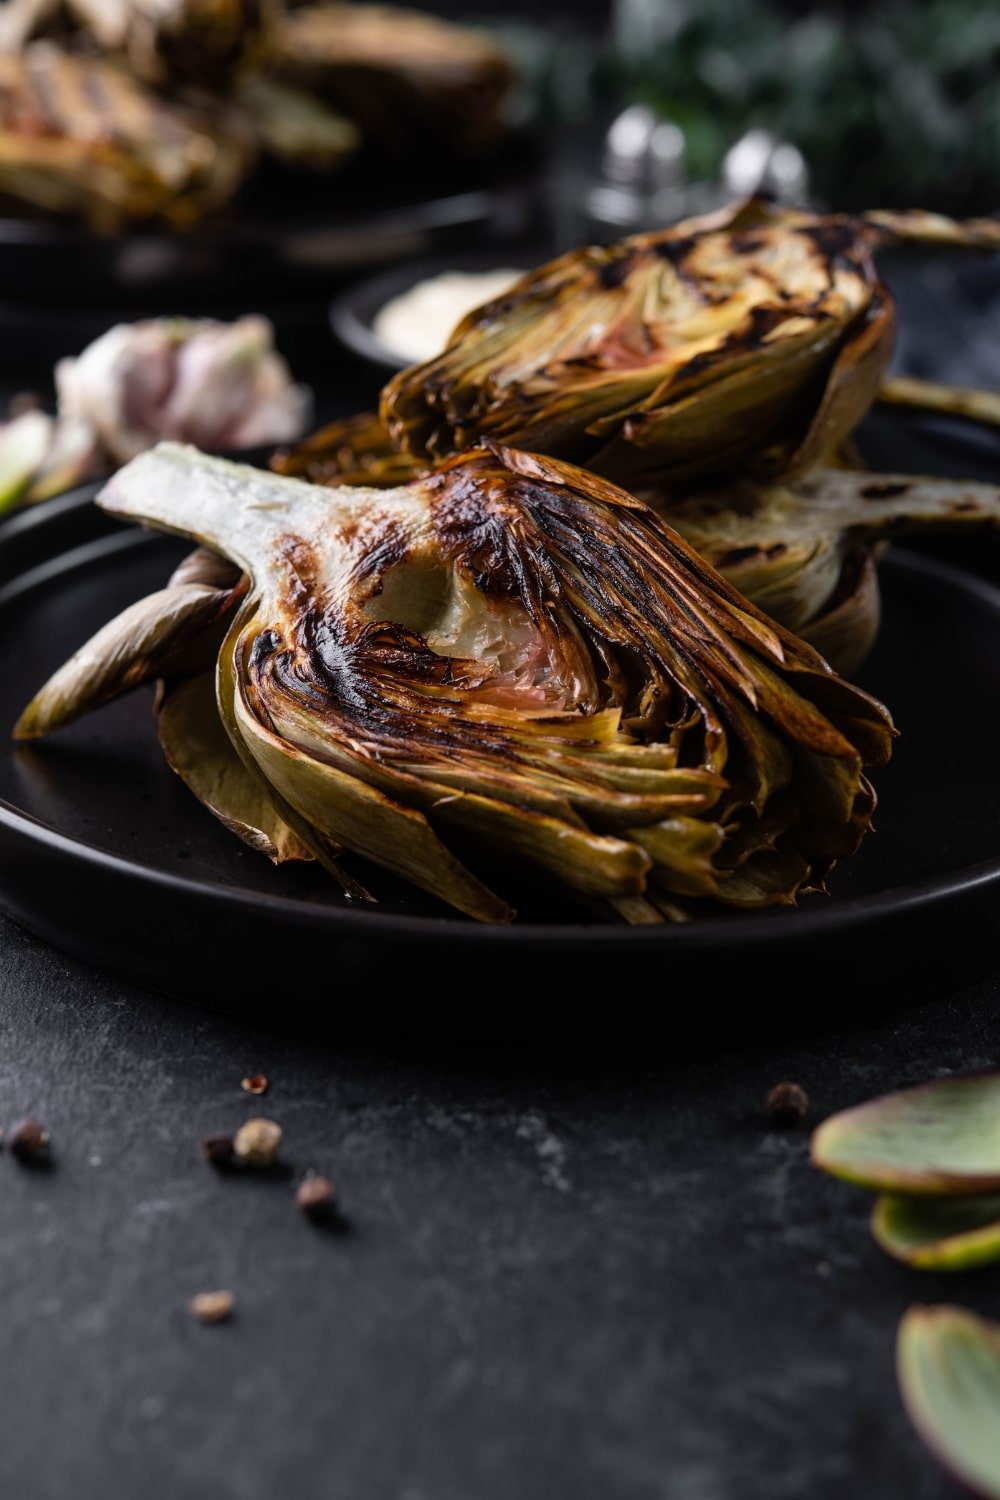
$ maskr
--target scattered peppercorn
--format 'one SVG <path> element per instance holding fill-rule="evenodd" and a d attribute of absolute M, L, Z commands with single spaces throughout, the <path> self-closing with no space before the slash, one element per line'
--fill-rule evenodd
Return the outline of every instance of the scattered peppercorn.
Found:
<path fill-rule="evenodd" d="M 231 1164 L 235 1150 L 233 1138 L 224 1134 L 206 1137 L 202 1143 L 202 1150 L 207 1161 L 214 1166 L 222 1168 Z"/>
<path fill-rule="evenodd" d="M 235 1158 L 244 1165 L 253 1168 L 266 1168 L 274 1163 L 282 1137 L 282 1129 L 275 1121 L 264 1118 L 254 1118 L 245 1122 L 236 1133 L 233 1143 Z"/>
<path fill-rule="evenodd" d="M 315 1221 L 328 1219 L 332 1216 L 335 1205 L 335 1193 L 332 1183 L 325 1177 L 318 1175 L 309 1175 L 300 1183 L 296 1192 L 296 1202 L 301 1211 L 309 1218 Z"/>
<path fill-rule="evenodd" d="M 200 1321 L 207 1324 L 220 1322 L 230 1317 L 234 1309 L 235 1301 L 233 1294 L 227 1290 L 201 1292 L 191 1299 L 189 1306 L 191 1313 Z"/>
<path fill-rule="evenodd" d="M 254 1095 L 262 1095 L 267 1091 L 268 1085 L 268 1080 L 266 1076 L 262 1074 L 250 1076 L 242 1078 L 241 1086 L 244 1091 Z"/>
<path fill-rule="evenodd" d="M 11 1128 L 9 1139 L 10 1151 L 20 1160 L 26 1162 L 38 1161 L 47 1153 L 49 1142 L 49 1134 L 39 1123 L 31 1119 L 26 1119 L 20 1121 Z"/>
<path fill-rule="evenodd" d="M 767 1093 L 764 1103 L 765 1114 L 773 1123 L 783 1126 L 791 1126 L 802 1120 L 808 1112 L 809 1102 L 806 1092 L 797 1083 L 784 1081 L 773 1086 Z"/>

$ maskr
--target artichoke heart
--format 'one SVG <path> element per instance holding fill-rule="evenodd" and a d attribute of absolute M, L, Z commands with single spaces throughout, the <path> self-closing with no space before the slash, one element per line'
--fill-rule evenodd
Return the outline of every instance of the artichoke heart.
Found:
<path fill-rule="evenodd" d="M 896 731 L 886 707 L 836 674 L 818 652 L 755 608 L 643 502 L 585 470 L 494 444 L 483 443 L 398 488 L 324 487 L 203 454 L 188 445 L 164 442 L 121 467 L 97 496 L 106 512 L 190 538 L 231 561 L 247 581 L 215 663 L 215 705 L 231 742 L 297 836 L 358 856 L 420 886 L 473 919 L 513 921 L 523 882 L 543 883 L 607 920 L 643 923 L 690 919 L 700 911 L 795 904 L 800 894 L 823 891 L 834 864 L 855 852 L 870 828 L 876 795 L 866 772 L 888 761 Z M 21 739 L 47 733 L 53 724 L 29 704 L 14 731 Z"/>
<path fill-rule="evenodd" d="M 1000 246 L 1000 226 L 982 220 L 954 221 L 920 211 L 825 215 L 749 199 L 704 216 L 608 244 L 578 247 L 537 268 L 459 322 L 440 356 L 397 372 L 381 391 L 380 414 L 397 448 L 433 460 L 484 437 L 573 461 L 631 488 L 644 484 L 674 485 L 741 472 L 767 478 L 801 472 L 819 461 L 830 461 L 877 398 L 894 343 L 894 303 L 875 266 L 879 247 L 912 239 L 992 250 Z"/>

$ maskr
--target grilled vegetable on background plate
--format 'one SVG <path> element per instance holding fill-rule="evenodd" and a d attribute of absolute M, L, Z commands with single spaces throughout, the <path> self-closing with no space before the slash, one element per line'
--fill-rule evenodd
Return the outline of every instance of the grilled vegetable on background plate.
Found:
<path fill-rule="evenodd" d="M 18 54 L 0 54 L 0 195 L 51 213 L 79 217 L 100 233 L 117 232 L 143 221 L 182 229 L 228 204 L 256 162 L 258 147 L 252 135 L 224 128 L 211 112 L 162 98 L 133 78 L 126 67 L 100 57 L 74 56 L 47 41 L 37 41 Z"/>
<path fill-rule="evenodd" d="M 896 330 L 892 296 L 877 272 L 876 253 L 885 246 L 919 242 L 983 251 L 1000 249 L 1000 225 L 988 220 L 959 222 L 921 211 L 826 215 L 779 207 L 754 197 L 715 213 L 608 245 L 579 247 L 528 273 L 459 322 L 441 355 L 395 373 L 381 391 L 379 410 L 331 424 L 271 458 L 274 470 L 326 483 L 394 484 L 431 468 L 445 456 L 484 436 L 574 461 L 624 485 L 654 508 L 759 606 L 812 644 L 844 675 L 861 666 L 881 623 L 877 564 L 887 537 L 1000 521 L 1000 487 L 867 471 L 852 447 L 854 429 L 884 391 L 896 401 L 940 411 L 944 397 L 939 385 L 909 381 L 904 389 L 886 376 Z M 955 392 L 952 406 L 979 418 L 998 412 L 998 404 Z"/>
<path fill-rule="evenodd" d="M 886 707 L 834 673 L 820 655 L 750 604 L 642 502 L 585 470 L 497 445 L 478 446 L 396 489 L 324 488 L 163 443 L 129 462 L 103 487 L 98 502 L 109 513 L 186 536 L 230 560 L 246 582 L 178 580 L 104 628 L 49 680 L 23 712 L 14 733 L 23 740 L 48 734 L 144 679 L 159 678 L 160 739 L 175 770 L 199 768 L 188 784 L 227 824 L 276 859 L 311 854 L 359 900 L 368 893 L 346 857 L 352 853 L 415 883 L 474 919 L 501 923 L 515 918 L 521 882 L 543 880 L 606 919 L 637 923 L 688 920 L 700 910 L 755 909 L 823 891 L 832 868 L 857 850 L 870 828 L 876 796 L 867 771 L 888 761 L 896 732 Z M 266 829 L 247 814 L 257 798 L 270 810 Z M 205 757 L 185 754 L 200 724 Z"/>
<path fill-rule="evenodd" d="M 0 6 L 0 195 L 45 214 L 82 220 L 99 233 L 118 233 L 143 224 L 180 229 L 227 214 L 245 183 L 266 166 L 316 175 L 337 174 L 363 154 L 369 171 L 382 175 L 389 207 L 396 189 L 392 173 L 404 164 L 428 180 L 431 166 L 478 162 L 512 135 L 511 100 L 517 79 L 513 56 L 485 27 L 458 23 L 405 6 L 342 3 L 302 6 L 279 0 L 5 0 Z M 280 173 L 262 177 L 271 191 Z"/>

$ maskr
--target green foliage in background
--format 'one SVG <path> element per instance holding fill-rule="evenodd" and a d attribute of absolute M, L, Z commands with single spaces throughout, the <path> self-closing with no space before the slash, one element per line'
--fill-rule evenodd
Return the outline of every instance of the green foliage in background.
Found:
<path fill-rule="evenodd" d="M 691 178 L 715 177 L 725 150 L 748 128 L 762 125 L 794 141 L 809 162 L 815 196 L 831 209 L 917 206 L 955 213 L 992 213 L 1000 208 L 1000 9 L 981 0 L 921 0 L 856 7 L 790 7 L 771 0 L 621 0 L 612 9 L 607 36 L 567 33 L 564 24 L 546 35 L 521 26 L 515 41 L 527 68 L 536 117 L 579 121 L 635 99 L 651 103 L 685 128 Z"/>

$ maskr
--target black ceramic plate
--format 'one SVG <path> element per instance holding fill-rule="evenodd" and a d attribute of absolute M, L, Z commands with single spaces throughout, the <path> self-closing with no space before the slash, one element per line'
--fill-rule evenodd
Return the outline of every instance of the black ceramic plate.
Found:
<path fill-rule="evenodd" d="M 996 962 L 993 934 L 1000 891 L 1000 787 L 993 750 L 1000 738 L 1000 589 L 955 566 L 899 548 L 883 564 L 885 626 L 861 680 L 891 706 L 901 733 L 892 763 L 878 775 L 877 831 L 834 873 L 828 897 L 808 897 L 798 908 L 654 929 L 606 925 L 533 892 L 511 926 L 477 925 L 378 872 L 364 871 L 382 899 L 376 907 L 351 905 L 315 866 L 275 867 L 222 829 L 166 767 L 154 735 L 151 691 L 143 688 L 36 745 L 15 747 L 9 733 L 19 711 L 56 666 L 119 608 L 160 585 L 189 544 L 112 521 L 81 491 L 12 516 L 0 529 L 0 906 L 8 917 L 78 958 L 178 998 L 324 1023 L 412 1014 L 511 1028 L 562 1019 L 596 1033 L 664 1021 L 671 1027 L 765 1025 L 906 1004 L 974 977 Z"/>

